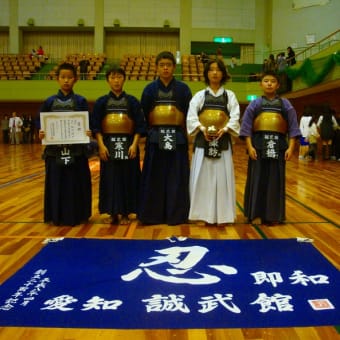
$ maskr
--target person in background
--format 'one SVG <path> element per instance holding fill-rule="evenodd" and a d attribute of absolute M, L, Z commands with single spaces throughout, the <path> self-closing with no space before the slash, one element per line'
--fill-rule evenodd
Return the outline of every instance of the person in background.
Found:
<path fill-rule="evenodd" d="M 111 216 L 111 224 L 129 224 L 129 215 L 137 213 L 139 191 L 141 172 L 140 165 L 139 140 L 146 132 L 146 126 L 140 103 L 135 97 L 126 93 L 123 88 L 126 77 L 125 71 L 121 68 L 117 67 L 112 67 L 106 71 L 106 80 L 109 85 L 111 90 L 108 94 L 98 98 L 94 105 L 92 116 L 93 124 L 93 133 L 98 142 L 100 162 L 99 207 L 100 214 L 106 213 Z"/>
<path fill-rule="evenodd" d="M 308 152 L 309 142 L 307 138 L 308 133 L 309 129 L 309 124 L 312 118 L 312 116 L 306 109 L 300 119 L 299 127 L 301 132 L 299 148 L 299 159 L 302 160 L 304 159 L 307 152 Z"/>
<path fill-rule="evenodd" d="M 219 60 L 208 62 L 204 70 L 204 77 L 207 88 L 197 92 L 191 100 L 187 117 L 187 130 L 189 134 L 195 136 L 194 147 L 190 176 L 190 205 L 189 220 L 196 221 L 203 221 L 209 224 L 219 224 L 234 223 L 236 219 L 236 199 L 234 169 L 232 155 L 232 146 L 231 135 L 238 137 L 240 112 L 239 104 L 234 93 L 223 86 L 230 77 L 223 62 Z"/>
<path fill-rule="evenodd" d="M 265 72 L 269 72 L 268 71 L 274 72 L 277 71 L 277 64 L 275 59 L 274 54 L 270 54 L 268 60 L 267 66 Z"/>
<path fill-rule="evenodd" d="M 45 52 L 44 51 L 42 47 L 43 46 L 38 46 L 40 47 L 36 50 L 36 54 L 39 58 L 43 59 L 44 57 Z"/>
<path fill-rule="evenodd" d="M 263 91 L 263 96 L 255 99 L 248 105 L 243 116 L 241 126 L 240 137 L 246 141 L 246 145 L 249 157 L 248 162 L 248 167 L 244 198 L 244 214 L 250 222 L 257 218 L 261 218 L 262 224 L 272 225 L 282 223 L 286 219 L 285 198 L 285 173 L 286 161 L 290 160 L 293 155 L 296 140 L 301 134 L 298 124 L 296 111 L 288 100 L 277 95 L 277 91 L 280 85 L 278 75 L 274 72 L 267 72 L 262 77 L 260 84 Z"/>
<path fill-rule="evenodd" d="M 230 67 L 233 68 L 237 66 L 237 60 L 235 56 L 233 55 L 231 58 Z"/>
<path fill-rule="evenodd" d="M 220 47 L 218 47 L 216 53 L 216 58 L 223 61 L 223 57 L 222 48 Z"/>
<path fill-rule="evenodd" d="M 335 159 L 338 161 L 340 161 L 340 114 L 339 112 L 335 112 L 334 114 L 337 124 L 337 126 L 335 130 L 335 135 L 332 142 L 333 150 Z"/>
<path fill-rule="evenodd" d="M 205 65 L 209 60 L 209 57 L 203 50 L 200 55 L 200 58 L 203 64 Z"/>
<path fill-rule="evenodd" d="M 307 140 L 308 138 L 309 147 L 307 153 L 305 154 L 305 158 L 313 160 L 315 160 L 317 156 L 317 146 L 318 138 L 320 137 L 317 126 L 317 119 L 316 115 L 313 115 L 310 120 L 308 127 Z"/>
<path fill-rule="evenodd" d="M 30 59 L 31 59 L 36 56 L 37 56 L 37 53 L 35 49 L 33 47 L 29 55 Z"/>
<path fill-rule="evenodd" d="M 277 72 L 279 74 L 280 80 L 280 87 L 279 89 L 280 93 L 283 93 L 287 91 L 287 75 L 285 72 L 285 71 L 287 67 L 287 63 L 284 52 L 282 52 L 278 54 L 276 58 Z"/>
<path fill-rule="evenodd" d="M 287 66 L 292 66 L 296 64 L 295 53 L 293 49 L 289 46 L 287 49 L 287 56 L 286 60 L 287 62 Z M 293 85 L 292 81 L 288 76 L 287 79 L 287 91 L 291 91 L 293 87 Z"/>
<path fill-rule="evenodd" d="M 86 57 L 87 56 L 83 55 L 81 60 L 79 62 L 79 68 L 81 79 L 81 80 L 85 80 L 87 79 L 88 67 L 90 66 L 90 62 L 89 61 Z"/>
<path fill-rule="evenodd" d="M 322 156 L 323 160 L 328 160 L 331 158 L 332 154 L 332 142 L 335 135 L 335 132 L 338 126 L 337 122 L 334 116 L 334 111 L 333 110 L 328 108 L 324 110 L 323 114 L 321 115 L 320 116 L 318 120 L 317 125 L 320 131 L 320 135 L 322 142 Z"/>
<path fill-rule="evenodd" d="M 9 119 L 7 114 L 5 114 L 2 119 L 1 122 L 1 126 L 3 141 L 4 144 L 8 144 L 9 142 Z"/>
<path fill-rule="evenodd" d="M 91 176 L 88 161 L 88 144 L 65 144 L 63 145 L 46 145 L 43 155 L 45 162 L 45 184 L 44 207 L 44 222 L 56 225 L 64 225 L 73 226 L 87 222 L 91 215 L 92 204 L 91 199 L 92 192 L 91 185 Z M 87 100 L 82 96 L 74 93 L 73 88 L 77 80 L 77 73 L 75 68 L 72 64 L 66 63 L 62 63 L 58 68 L 56 73 L 57 77 L 57 81 L 60 87 L 58 93 L 47 98 L 40 108 L 37 119 L 37 125 L 39 128 L 39 140 L 45 139 L 45 131 L 40 129 L 40 112 L 55 112 L 56 115 L 63 112 L 84 111 L 89 111 Z M 88 137 L 92 136 L 90 130 L 85 132 Z"/>
<path fill-rule="evenodd" d="M 186 84 L 175 79 L 174 74 L 176 67 L 175 58 L 171 52 L 163 51 L 156 58 L 156 66 L 158 78 L 144 88 L 141 99 L 141 103 L 147 125 L 147 131 L 144 162 L 142 170 L 140 204 L 138 218 L 144 224 L 162 224 L 175 225 L 187 222 L 189 209 L 189 168 L 188 139 L 186 129 L 186 116 L 192 95 L 190 89 Z"/>
<path fill-rule="evenodd" d="M 12 145 L 15 144 L 20 144 L 21 140 L 20 141 L 21 134 L 21 130 L 23 123 L 22 119 L 19 117 L 18 117 L 16 112 L 12 112 L 12 116 L 9 120 L 10 138 L 10 142 Z"/>
<path fill-rule="evenodd" d="M 282 52 L 277 55 L 276 63 L 277 65 L 277 69 L 278 73 L 282 73 L 287 67 L 287 62 L 285 57 L 285 53 L 283 52 Z"/>
<path fill-rule="evenodd" d="M 286 57 L 287 64 L 288 66 L 292 66 L 296 64 L 295 53 L 295 52 L 290 45 L 288 48 L 287 46 L 287 59 Z"/>
<path fill-rule="evenodd" d="M 25 114 L 24 116 L 23 114 L 23 129 L 23 142 L 24 144 L 31 143 L 32 136 L 31 135 L 33 120 L 32 122 L 31 116 Z"/>

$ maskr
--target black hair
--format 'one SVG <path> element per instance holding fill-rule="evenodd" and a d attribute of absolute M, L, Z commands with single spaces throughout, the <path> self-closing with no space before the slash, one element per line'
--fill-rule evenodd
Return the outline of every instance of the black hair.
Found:
<path fill-rule="evenodd" d="M 205 66 L 203 75 L 204 75 L 205 82 L 208 86 L 210 82 L 208 77 L 208 73 L 210 69 L 211 64 L 216 63 L 218 67 L 219 70 L 222 71 L 222 76 L 221 83 L 222 85 L 226 83 L 230 78 L 230 76 L 227 71 L 226 67 L 223 61 L 219 59 L 215 59 L 217 60 L 209 60 Z"/>
<path fill-rule="evenodd" d="M 276 73 L 278 72 L 272 71 L 265 71 L 267 72 L 263 72 L 261 76 L 261 80 L 260 78 L 261 82 L 265 76 L 272 76 L 276 79 L 279 84 L 280 84 L 280 78 L 278 74 Z"/>
<path fill-rule="evenodd" d="M 123 75 L 124 79 L 126 79 L 126 74 L 123 68 L 122 68 L 118 66 L 114 65 L 112 66 L 107 70 L 105 76 L 107 81 L 109 77 L 112 73 L 113 75 L 115 74 L 119 74 Z"/>
<path fill-rule="evenodd" d="M 318 115 L 314 114 L 310 117 L 312 118 L 310 119 L 308 127 L 312 126 L 314 124 L 312 123 L 317 123 L 317 116 Z"/>
<path fill-rule="evenodd" d="M 167 59 L 171 60 L 174 65 L 176 65 L 176 61 L 174 55 L 173 56 L 172 52 L 168 51 L 162 51 L 164 52 L 160 52 L 157 56 L 155 61 L 156 65 L 157 65 L 160 60 L 163 59 Z"/>
<path fill-rule="evenodd" d="M 57 71 L 56 70 L 56 75 L 59 76 L 61 70 L 69 70 L 73 73 L 74 77 L 77 77 L 77 72 L 76 68 L 73 64 L 67 63 L 63 63 L 59 65 Z"/>

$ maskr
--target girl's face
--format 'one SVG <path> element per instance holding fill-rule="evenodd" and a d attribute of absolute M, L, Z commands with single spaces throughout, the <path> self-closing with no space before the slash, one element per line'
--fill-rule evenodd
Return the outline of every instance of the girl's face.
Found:
<path fill-rule="evenodd" d="M 219 69 L 218 64 L 214 62 L 209 67 L 208 73 L 209 85 L 220 85 L 223 75 L 222 71 Z"/>
<path fill-rule="evenodd" d="M 276 92 L 279 87 L 280 86 L 278 81 L 274 76 L 270 75 L 265 75 L 261 81 L 260 85 L 265 95 L 269 97 L 272 97 L 276 95 Z"/>
<path fill-rule="evenodd" d="M 108 82 L 113 93 L 118 94 L 119 94 L 122 92 L 124 83 L 125 81 L 124 75 L 119 73 L 111 73 L 108 77 L 107 82 Z"/>
<path fill-rule="evenodd" d="M 70 93 L 72 91 L 73 87 L 77 80 L 76 76 L 74 74 L 71 70 L 63 69 L 61 70 L 60 71 L 57 80 L 60 86 L 61 91 L 66 94 Z"/>

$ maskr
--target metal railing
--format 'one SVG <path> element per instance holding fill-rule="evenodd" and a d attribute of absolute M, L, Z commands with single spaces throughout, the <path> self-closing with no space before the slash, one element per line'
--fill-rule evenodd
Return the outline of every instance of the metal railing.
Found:
<path fill-rule="evenodd" d="M 336 43 L 340 42 L 340 29 L 339 29 L 325 37 L 317 42 L 313 43 L 299 51 L 295 50 L 295 59 L 301 61 L 302 61 L 313 56 L 330 47 Z"/>

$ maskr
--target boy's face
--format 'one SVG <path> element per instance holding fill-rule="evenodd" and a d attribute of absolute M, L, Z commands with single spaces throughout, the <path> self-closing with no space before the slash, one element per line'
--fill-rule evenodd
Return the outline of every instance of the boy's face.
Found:
<path fill-rule="evenodd" d="M 112 73 L 108 76 L 107 81 L 109 83 L 111 90 L 115 93 L 121 93 L 123 88 L 123 85 L 125 81 L 124 75 L 123 75 L 119 73 Z"/>
<path fill-rule="evenodd" d="M 276 92 L 280 85 L 278 81 L 274 76 L 270 75 L 265 75 L 261 81 L 260 85 L 265 95 L 272 96 L 276 94 Z"/>
<path fill-rule="evenodd" d="M 175 69 L 175 65 L 171 59 L 161 59 L 158 61 L 157 68 L 157 72 L 160 78 L 160 79 L 165 80 L 167 81 L 172 79 Z"/>
<path fill-rule="evenodd" d="M 57 79 L 58 82 L 62 91 L 62 92 L 67 93 L 71 92 L 75 83 L 76 83 L 77 79 L 73 72 L 71 70 L 63 69 L 61 71 L 60 69 L 59 75 Z"/>

